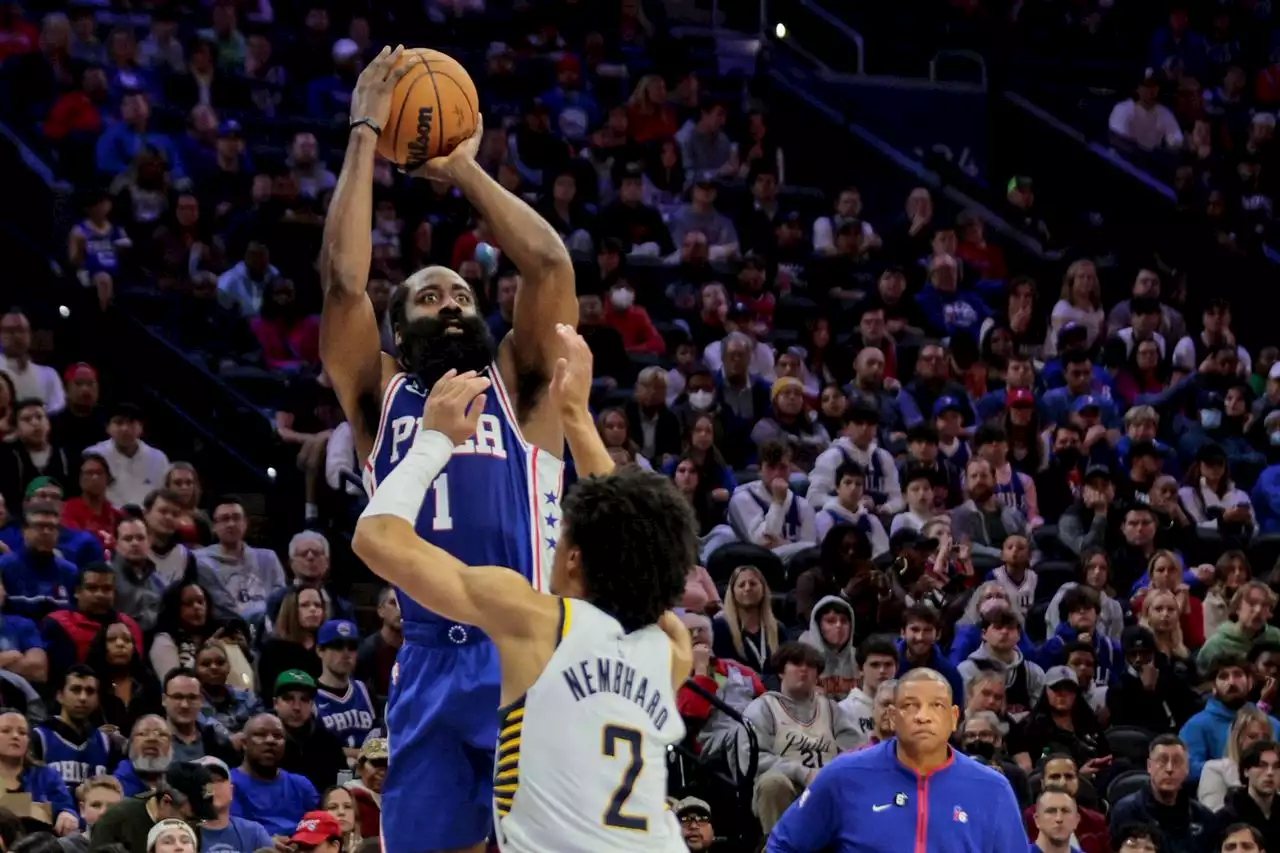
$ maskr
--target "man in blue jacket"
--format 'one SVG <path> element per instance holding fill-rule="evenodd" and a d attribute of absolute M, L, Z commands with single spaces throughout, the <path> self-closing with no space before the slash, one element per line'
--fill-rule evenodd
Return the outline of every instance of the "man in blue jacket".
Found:
<path fill-rule="evenodd" d="M 1186 721 L 1179 735 L 1187 750 L 1189 761 L 1189 777 L 1194 781 L 1199 779 L 1203 766 L 1207 761 L 1223 757 L 1226 753 L 1230 728 L 1237 712 L 1247 703 L 1253 686 L 1252 669 L 1244 658 L 1236 654 L 1226 653 L 1214 657 L 1206 676 L 1212 682 L 1212 694 L 1201 711 Z M 1280 721 L 1270 717 L 1273 740 L 1280 740 Z"/>
<path fill-rule="evenodd" d="M 1123 656 L 1119 645 L 1097 629 L 1101 602 L 1097 592 L 1084 586 L 1075 586 L 1064 593 L 1060 607 L 1063 621 L 1058 624 L 1054 634 L 1040 647 L 1036 662 L 1045 670 L 1067 663 L 1064 649 L 1073 643 L 1084 642 L 1093 648 L 1095 656 L 1094 683 L 1100 687 L 1118 683 L 1124 670 Z"/>
<path fill-rule="evenodd" d="M 54 505 L 37 503 L 24 506 L 22 547 L 0 559 L 0 574 L 7 597 L 6 611 L 37 621 L 53 610 L 64 609 L 69 606 L 71 592 L 75 587 L 78 573 L 75 566 L 55 553 L 59 524 L 58 508 Z"/>
<path fill-rule="evenodd" d="M 895 690 L 893 716 L 897 736 L 873 747 L 841 755 L 819 772 L 811 785 L 785 813 L 768 840 L 767 853 L 814 853 L 824 850 L 845 853 L 1025 853 L 1029 846 L 1014 793 L 1006 779 L 998 772 L 954 750 L 948 744 L 959 717 L 947 679 L 936 671 L 918 667 L 901 678 Z"/>
<path fill-rule="evenodd" d="M 964 681 L 956 667 L 948 661 L 936 643 L 941 630 L 941 617 L 935 609 L 926 605 L 917 604 L 905 609 L 902 620 L 901 636 L 894 642 L 900 658 L 897 672 L 901 675 L 916 668 L 926 667 L 940 674 L 947 680 L 954 696 L 964 697 Z"/>

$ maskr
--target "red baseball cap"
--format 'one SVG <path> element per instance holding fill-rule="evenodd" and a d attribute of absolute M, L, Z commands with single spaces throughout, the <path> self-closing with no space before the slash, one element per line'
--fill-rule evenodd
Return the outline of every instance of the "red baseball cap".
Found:
<path fill-rule="evenodd" d="M 1034 396 L 1031 390 L 1026 388 L 1015 388 L 1007 390 L 1006 401 L 1007 408 L 1028 407 L 1032 407 L 1035 405 Z"/>
<path fill-rule="evenodd" d="M 291 839 L 295 843 L 310 847 L 318 846 L 332 838 L 342 838 L 342 830 L 336 818 L 330 813 L 326 811 L 312 811 L 305 814 L 298 824 L 296 830 Z"/>
<path fill-rule="evenodd" d="M 79 362 L 69 365 L 65 370 L 63 376 L 64 382 L 71 382 L 79 371 L 83 370 L 88 371 L 92 379 L 96 381 L 99 379 L 98 372 L 94 366 L 86 362 Z"/>

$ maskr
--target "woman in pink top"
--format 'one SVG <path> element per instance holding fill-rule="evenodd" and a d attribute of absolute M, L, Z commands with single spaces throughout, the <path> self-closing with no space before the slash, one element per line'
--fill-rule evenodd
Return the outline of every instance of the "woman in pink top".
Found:
<path fill-rule="evenodd" d="M 286 279 L 278 279 L 268 285 L 259 316 L 251 319 L 251 329 L 261 345 L 266 366 L 276 369 L 292 369 L 319 365 L 319 316 L 304 314 L 297 304 L 294 284 Z"/>

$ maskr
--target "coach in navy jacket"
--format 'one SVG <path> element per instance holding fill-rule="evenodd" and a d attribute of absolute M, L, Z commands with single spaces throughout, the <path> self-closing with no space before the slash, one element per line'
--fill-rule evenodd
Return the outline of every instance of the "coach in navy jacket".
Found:
<path fill-rule="evenodd" d="M 1023 853 L 1029 845 L 1021 820 L 1016 797 L 1003 775 L 954 750 L 945 765 L 922 777 L 898 760 L 896 737 L 873 747 L 841 755 L 819 773 L 814 781 L 777 824 L 768 842 L 767 853 L 814 853 L 828 849 L 837 853 Z"/>

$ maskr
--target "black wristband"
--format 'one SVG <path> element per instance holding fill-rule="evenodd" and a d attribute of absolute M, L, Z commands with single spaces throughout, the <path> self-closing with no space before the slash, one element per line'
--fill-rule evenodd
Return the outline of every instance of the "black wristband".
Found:
<path fill-rule="evenodd" d="M 376 137 L 380 137 L 382 129 L 375 121 L 367 117 L 351 120 L 349 126 L 349 133 L 360 126 L 367 126 L 373 131 Z"/>

